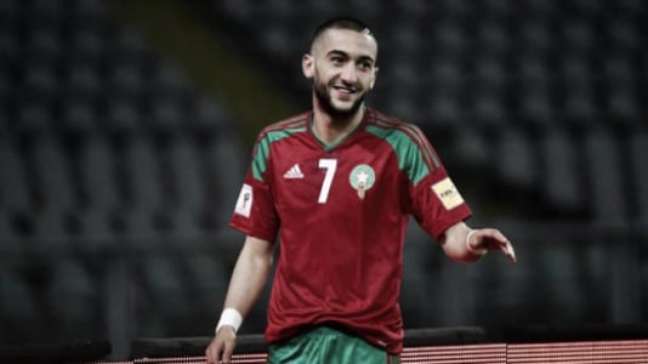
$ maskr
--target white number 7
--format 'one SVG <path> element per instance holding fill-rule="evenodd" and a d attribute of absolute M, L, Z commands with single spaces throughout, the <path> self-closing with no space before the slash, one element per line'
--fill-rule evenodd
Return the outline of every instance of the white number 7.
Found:
<path fill-rule="evenodd" d="M 336 170 L 337 164 L 337 159 L 319 159 L 319 168 L 326 169 L 326 173 L 320 193 L 318 201 L 321 205 L 327 202 L 328 197 L 333 179 Z"/>

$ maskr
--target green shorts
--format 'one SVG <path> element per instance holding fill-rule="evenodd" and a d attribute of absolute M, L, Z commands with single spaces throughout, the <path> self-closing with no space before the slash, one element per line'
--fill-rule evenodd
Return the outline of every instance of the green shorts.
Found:
<path fill-rule="evenodd" d="M 356 364 L 360 363 L 367 364 L 396 364 L 400 363 L 399 355 L 391 355 L 385 351 L 368 343 L 362 339 L 328 327 L 320 327 L 293 338 L 286 342 L 269 346 L 268 364 Z"/>

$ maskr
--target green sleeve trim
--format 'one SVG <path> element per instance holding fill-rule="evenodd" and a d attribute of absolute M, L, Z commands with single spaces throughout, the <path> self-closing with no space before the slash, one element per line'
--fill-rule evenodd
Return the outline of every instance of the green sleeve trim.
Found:
<path fill-rule="evenodd" d="M 386 141 L 390 144 L 397 156 L 400 171 L 405 171 L 412 184 L 416 185 L 429 174 L 430 170 L 424 160 L 422 154 L 420 147 L 408 136 L 402 131 L 395 129 L 382 128 L 374 125 L 368 125 L 366 131 Z"/>
<path fill-rule="evenodd" d="M 297 133 L 306 131 L 306 127 L 302 127 L 298 128 L 294 128 L 272 131 L 268 132 L 257 144 L 256 148 L 256 152 L 253 157 L 251 169 L 252 169 L 252 174 L 255 179 L 259 181 L 263 181 L 263 175 L 267 168 L 267 163 L 270 153 L 270 145 L 275 142 L 291 136 Z"/>

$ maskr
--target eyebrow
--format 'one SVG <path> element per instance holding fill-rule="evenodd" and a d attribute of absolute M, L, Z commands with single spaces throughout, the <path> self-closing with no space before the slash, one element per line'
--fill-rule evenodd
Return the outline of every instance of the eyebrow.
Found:
<path fill-rule="evenodd" d="M 327 57 L 333 55 L 338 55 L 343 56 L 349 58 L 351 58 L 349 54 L 347 52 L 340 50 L 337 49 L 333 49 L 327 53 Z M 372 64 L 376 62 L 375 61 L 371 56 L 366 55 L 362 55 L 358 57 L 358 60 L 363 61 L 368 61 L 372 63 Z"/>

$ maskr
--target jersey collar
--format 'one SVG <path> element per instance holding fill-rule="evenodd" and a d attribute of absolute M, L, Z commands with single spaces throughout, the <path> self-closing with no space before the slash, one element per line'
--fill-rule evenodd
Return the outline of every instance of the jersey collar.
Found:
<path fill-rule="evenodd" d="M 329 152 L 335 149 L 349 140 L 357 134 L 359 130 L 362 130 L 367 123 L 370 117 L 373 113 L 372 109 L 368 107 L 365 107 L 364 115 L 360 123 L 354 127 L 351 131 L 338 140 L 332 143 L 327 143 L 321 140 L 315 133 L 313 129 L 314 118 L 314 114 L 311 110 L 309 117 L 308 124 L 308 132 L 317 143 L 322 148 L 327 152 Z"/>

